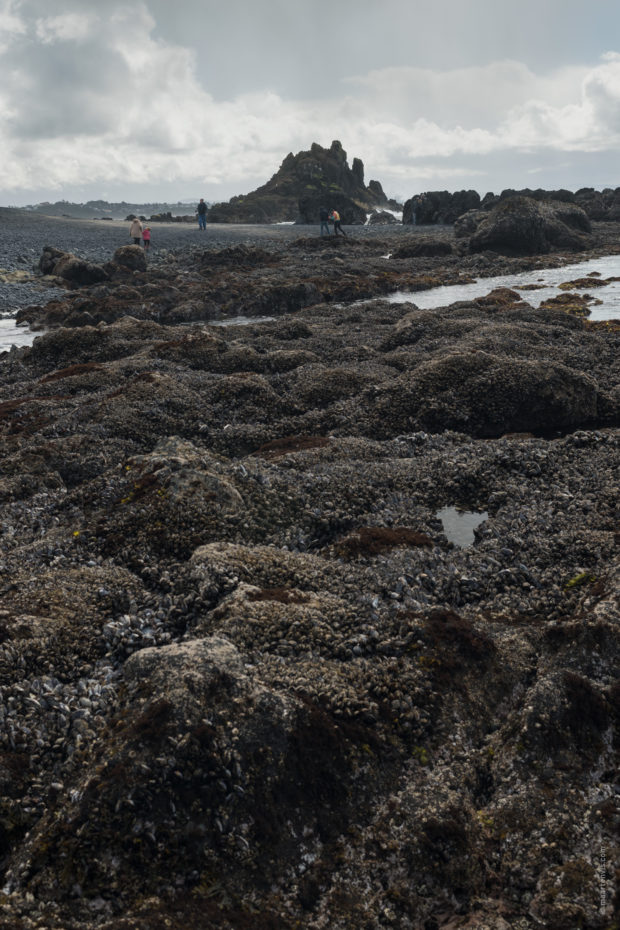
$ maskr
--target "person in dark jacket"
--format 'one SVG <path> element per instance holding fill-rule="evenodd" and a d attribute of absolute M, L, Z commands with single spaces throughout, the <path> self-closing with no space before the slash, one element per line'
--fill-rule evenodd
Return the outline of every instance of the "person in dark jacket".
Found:
<path fill-rule="evenodd" d="M 198 223 L 200 230 L 206 230 L 206 223 L 207 205 L 201 197 L 200 201 L 197 207 Z"/>
<path fill-rule="evenodd" d="M 319 212 L 320 224 L 320 234 L 321 236 L 325 233 L 330 236 L 330 232 L 328 222 L 329 216 L 328 211 L 325 207 L 321 207 Z"/>

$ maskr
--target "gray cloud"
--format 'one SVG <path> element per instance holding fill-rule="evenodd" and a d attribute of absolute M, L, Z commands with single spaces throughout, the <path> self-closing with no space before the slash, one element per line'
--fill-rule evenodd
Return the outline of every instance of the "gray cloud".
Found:
<path fill-rule="evenodd" d="M 594 60 L 575 50 L 579 42 L 587 52 L 597 44 L 592 37 L 573 31 L 585 21 L 582 6 L 569 0 L 547 0 L 545 23 L 527 18 L 538 5 L 524 0 L 518 9 L 486 0 L 438 0 L 415 4 L 401 0 L 317 0 L 311 5 L 269 0 L 248 6 L 244 1 L 170 0 L 54 0 L 0 0 L 0 198 L 9 203 L 16 192 L 39 190 L 44 177 L 48 191 L 86 190 L 150 188 L 152 199 L 175 185 L 214 199 L 249 190 L 272 175 L 287 152 L 340 139 L 350 154 L 364 159 L 367 177 L 380 179 L 388 191 L 407 194 L 418 189 L 470 187 L 524 186 L 532 176 L 539 186 L 600 186 L 620 140 L 620 56 L 607 55 L 600 35 Z M 596 8 L 605 13 L 600 20 L 609 26 L 612 6 L 597 0 L 588 8 L 594 23 Z M 534 59 L 543 34 L 547 42 L 544 67 Z"/>
<path fill-rule="evenodd" d="M 123 89 L 128 83 L 129 73 L 126 63 L 120 55 L 91 40 L 79 46 L 64 41 L 52 46 L 40 48 L 37 55 L 27 55 L 28 67 L 22 65 L 29 49 L 26 40 L 7 57 L 9 66 L 16 76 L 15 82 L 28 90 L 27 94 L 20 94 L 21 102 L 8 121 L 8 131 L 19 137 L 40 138 L 60 137 L 83 134 L 89 135 L 102 134 L 113 130 L 118 121 L 118 111 Z"/>

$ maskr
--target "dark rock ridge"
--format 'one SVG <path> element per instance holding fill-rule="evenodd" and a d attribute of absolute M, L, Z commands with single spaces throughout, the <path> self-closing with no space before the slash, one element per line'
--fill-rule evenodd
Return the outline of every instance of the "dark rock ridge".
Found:
<path fill-rule="evenodd" d="M 524 189 L 520 190 L 506 189 L 498 195 L 489 192 L 481 199 L 479 194 L 474 190 L 451 193 L 447 191 L 432 191 L 416 195 L 405 202 L 403 213 L 403 223 L 422 225 L 451 224 L 468 211 L 477 209 L 490 210 L 504 200 L 516 197 L 525 197 L 538 201 L 549 201 L 575 205 L 581 208 L 592 221 L 620 221 L 620 188 L 604 190 L 600 192 L 592 188 L 582 188 L 575 192 L 563 190 Z"/>
<path fill-rule="evenodd" d="M 481 204 L 480 195 L 474 190 L 464 190 L 454 193 L 446 191 L 433 191 L 418 195 L 406 201 L 404 205 L 402 222 L 406 224 L 423 225 L 446 225 L 453 224 L 458 217 L 470 210 L 479 208 Z"/>
<path fill-rule="evenodd" d="M 385 229 L 344 241 L 274 237 L 225 249 L 180 251 L 142 269 L 106 262 L 109 281 L 71 290 L 35 319 L 57 325 L 0 362 L 0 928 L 8 930 L 327 930 L 540 930 L 609 930 L 617 913 L 619 661 L 620 326 L 592 324 L 559 309 L 534 310 L 518 293 L 501 288 L 477 300 L 426 311 L 376 297 L 406 282 L 418 289 L 476 274 L 540 268 L 558 257 L 438 254 L 441 237 L 453 248 L 452 231 L 433 230 L 427 252 L 385 259 L 411 237 Z M 468 549 L 451 544 L 437 515 L 445 507 L 488 513 Z M 274 320 L 242 326 L 176 325 L 196 312 L 224 316 L 268 309 Z"/>
<path fill-rule="evenodd" d="M 157 213 L 150 216 L 149 221 L 159 223 L 168 223 L 172 222 L 183 223 L 192 223 L 196 222 L 196 217 L 194 213 L 190 214 L 174 215 L 169 211 L 161 213 Z"/>
<path fill-rule="evenodd" d="M 170 213 L 174 216 L 187 213 L 188 209 L 187 203 L 178 202 L 173 204 L 162 202 L 158 202 L 142 204 L 133 204 L 125 202 L 110 202 L 103 200 L 92 200 L 85 203 L 75 203 L 63 200 L 54 203 L 44 202 L 24 208 L 30 212 L 47 216 L 69 217 L 78 219 L 103 219 L 108 220 L 125 218 L 129 213 L 144 216 L 157 213 Z"/>
<path fill-rule="evenodd" d="M 216 204 L 209 211 L 208 218 L 210 222 L 256 223 L 293 221 L 318 224 L 320 207 L 338 209 L 344 224 L 365 223 L 367 213 L 377 206 L 389 205 L 379 181 L 372 181 L 365 186 L 363 161 L 355 157 L 350 168 L 347 161 L 347 155 L 339 141 L 334 141 L 328 150 L 313 142 L 310 150 L 287 155 L 276 174 L 264 185 L 246 195 L 234 197 L 228 203 Z"/>

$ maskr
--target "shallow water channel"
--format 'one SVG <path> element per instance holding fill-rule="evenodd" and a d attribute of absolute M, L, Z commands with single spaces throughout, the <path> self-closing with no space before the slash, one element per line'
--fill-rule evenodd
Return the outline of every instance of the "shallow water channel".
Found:
<path fill-rule="evenodd" d="M 563 283 L 598 272 L 602 279 L 620 276 L 620 254 L 563 266 L 559 268 L 539 269 L 516 274 L 481 278 L 471 284 L 442 286 L 423 291 L 411 292 L 398 291 L 386 298 L 392 303 L 413 302 L 420 310 L 446 306 L 455 302 L 472 300 L 484 296 L 495 288 L 506 287 L 516 290 L 532 285 L 541 285 L 535 290 L 523 290 L 522 298 L 536 308 L 543 302 L 562 293 L 558 286 Z M 603 303 L 590 306 L 589 320 L 601 320 L 620 319 L 620 280 L 601 287 L 594 286 L 589 291 L 587 287 L 574 288 L 577 293 L 588 293 Z"/>
<path fill-rule="evenodd" d="M 12 346 L 18 347 L 31 346 L 37 336 L 42 335 L 42 331 L 32 331 L 28 328 L 23 326 L 16 326 L 14 318 L 7 317 L 0 319 L 0 353 L 10 350 Z M 206 325 L 217 327 L 225 327 L 237 325 L 246 325 L 272 321 L 276 318 L 267 316 L 261 317 L 251 317 L 240 316 L 228 319 L 212 320 L 202 324 L 198 321 L 186 324 L 187 326 Z"/>
<path fill-rule="evenodd" d="M 484 296 L 497 287 L 507 287 L 517 290 L 532 285 L 540 285 L 536 290 L 525 289 L 522 294 L 524 300 L 536 308 L 544 301 L 563 292 L 557 287 L 562 283 L 597 272 L 602 279 L 620 276 L 620 254 L 561 267 L 524 272 L 518 274 L 480 278 L 475 283 L 435 287 L 425 291 L 409 292 L 399 291 L 387 296 L 387 300 L 394 303 L 412 302 L 421 309 L 431 309 Z M 603 320 L 620 319 L 620 281 L 614 281 L 602 287 L 593 287 L 589 293 L 603 303 L 590 306 L 589 320 Z M 13 317 L 0 318 L 0 353 L 10 350 L 11 346 L 21 347 L 31 345 L 39 332 L 34 332 L 25 327 L 16 327 Z M 240 325 L 272 321 L 273 317 L 234 318 L 208 321 L 205 325 L 218 326 Z M 574 289 L 580 293 L 588 292 L 587 287 Z"/>

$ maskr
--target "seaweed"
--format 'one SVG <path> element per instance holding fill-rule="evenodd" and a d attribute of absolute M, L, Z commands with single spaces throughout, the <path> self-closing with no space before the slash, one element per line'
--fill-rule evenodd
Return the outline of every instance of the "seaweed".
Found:
<path fill-rule="evenodd" d="M 377 555 L 395 548 L 432 547 L 433 541 L 427 534 L 405 527 L 360 527 L 336 544 L 335 548 L 338 555 L 350 558 Z"/>
<path fill-rule="evenodd" d="M 308 594 L 292 589 L 280 587 L 264 589 L 248 594 L 248 600 L 253 602 L 272 601 L 288 604 L 298 604 L 307 603 L 310 599 Z"/>
<path fill-rule="evenodd" d="M 270 441 L 260 446 L 252 455 L 268 459 L 274 459 L 292 453 L 305 450 L 324 447 L 329 445 L 330 441 L 327 437 L 321 436 L 302 435 L 284 437 Z"/>
<path fill-rule="evenodd" d="M 452 646 L 462 655 L 478 661 L 485 660 L 496 651 L 495 643 L 485 634 L 477 631 L 470 620 L 459 615 L 449 610 L 435 610 L 425 619 L 425 628 L 431 640 L 435 645 Z"/>
<path fill-rule="evenodd" d="M 167 724 L 172 714 L 173 706 L 170 702 L 163 698 L 160 698 L 146 705 L 141 714 L 129 727 L 129 735 L 137 737 L 142 740 L 153 741 L 161 739 L 165 725 Z"/>

